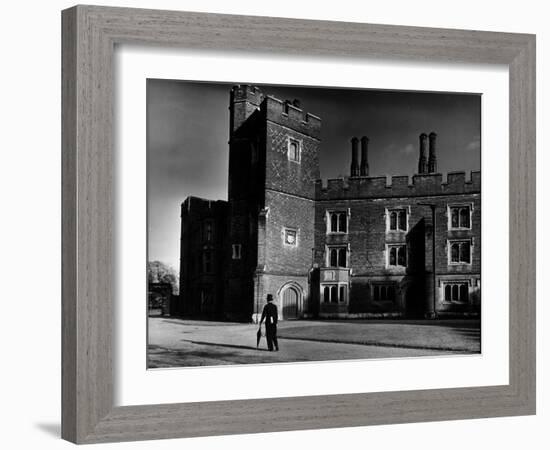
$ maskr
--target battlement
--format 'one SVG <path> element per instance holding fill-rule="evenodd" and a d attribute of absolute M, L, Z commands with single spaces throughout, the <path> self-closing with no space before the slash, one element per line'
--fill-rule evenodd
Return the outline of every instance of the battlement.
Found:
<path fill-rule="evenodd" d="M 259 106 L 265 97 L 261 90 L 258 87 L 250 85 L 236 85 L 232 87 L 230 94 L 232 103 L 235 103 L 245 101 L 247 101 L 257 106 Z"/>
<path fill-rule="evenodd" d="M 223 213 L 227 208 L 228 202 L 224 200 L 211 200 L 193 196 L 188 196 L 181 205 L 181 212 L 182 216 L 185 215 L 196 214 L 215 215 L 219 213 Z"/>
<path fill-rule="evenodd" d="M 427 174 L 416 174 L 411 177 L 407 176 L 377 177 L 352 177 L 328 179 L 324 185 L 323 180 L 315 180 L 315 200 L 331 200 L 365 198 L 405 197 L 411 196 L 447 195 L 473 193 L 481 193 L 481 171 L 472 171 L 468 181 L 465 172 L 449 172 L 445 182 L 441 173 Z"/>
<path fill-rule="evenodd" d="M 304 111 L 298 106 L 288 101 L 281 100 L 267 94 L 260 108 L 264 111 L 267 120 L 271 121 L 294 130 L 298 132 L 320 140 L 321 119 L 315 115 Z"/>

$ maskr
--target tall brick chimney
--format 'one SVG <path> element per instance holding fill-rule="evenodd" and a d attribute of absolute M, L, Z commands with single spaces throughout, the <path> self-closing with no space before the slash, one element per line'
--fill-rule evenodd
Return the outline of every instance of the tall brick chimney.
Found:
<path fill-rule="evenodd" d="M 434 131 L 429 134 L 429 152 L 428 167 L 428 171 L 429 173 L 433 173 L 437 172 L 437 168 L 436 145 L 436 141 L 437 135 Z"/>
<path fill-rule="evenodd" d="M 352 148 L 352 153 L 351 172 L 351 176 L 359 176 L 360 174 L 359 161 L 358 163 L 359 157 L 358 150 L 358 143 L 359 141 L 357 137 L 353 137 L 351 140 Z"/>
<path fill-rule="evenodd" d="M 364 136 L 361 139 L 361 152 L 360 175 L 363 176 L 368 176 L 369 174 L 368 155 L 368 145 L 369 141 L 368 137 Z"/>
<path fill-rule="evenodd" d="M 423 174 L 428 172 L 427 155 L 427 137 L 428 137 L 425 133 L 421 133 L 419 137 L 420 143 L 420 150 L 418 166 L 418 173 Z"/>

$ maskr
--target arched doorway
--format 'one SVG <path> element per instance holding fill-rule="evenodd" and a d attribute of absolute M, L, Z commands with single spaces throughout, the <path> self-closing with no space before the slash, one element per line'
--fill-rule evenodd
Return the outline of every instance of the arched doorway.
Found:
<path fill-rule="evenodd" d="M 280 294 L 280 303 L 282 310 L 282 319 L 296 319 L 299 317 L 301 301 L 301 290 L 299 287 L 292 284 L 290 284 L 283 287 Z"/>

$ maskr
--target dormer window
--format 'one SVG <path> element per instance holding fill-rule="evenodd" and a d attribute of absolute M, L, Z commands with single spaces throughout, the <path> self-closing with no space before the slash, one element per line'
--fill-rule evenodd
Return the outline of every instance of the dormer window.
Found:
<path fill-rule="evenodd" d="M 289 137 L 288 142 L 287 150 L 288 158 L 291 161 L 299 163 L 300 162 L 301 150 L 301 142 L 298 140 Z"/>

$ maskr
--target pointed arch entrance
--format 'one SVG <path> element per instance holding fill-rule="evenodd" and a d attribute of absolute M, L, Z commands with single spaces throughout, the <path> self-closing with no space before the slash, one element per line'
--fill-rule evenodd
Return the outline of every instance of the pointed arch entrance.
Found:
<path fill-rule="evenodd" d="M 282 320 L 295 319 L 299 318 L 302 312 L 302 308 L 303 290 L 297 283 L 291 282 L 284 285 L 279 292 L 279 303 L 281 311 Z"/>

